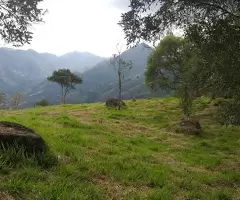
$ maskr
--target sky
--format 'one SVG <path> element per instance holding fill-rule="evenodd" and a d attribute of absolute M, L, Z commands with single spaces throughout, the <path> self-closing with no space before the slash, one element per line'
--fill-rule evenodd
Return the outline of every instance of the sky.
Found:
<path fill-rule="evenodd" d="M 22 49 L 32 49 L 39 52 L 46 52 L 58 55 L 62 55 L 69 52 L 75 51 L 84 52 L 89 52 L 104 57 L 109 57 L 116 52 L 116 44 L 119 43 L 125 48 L 126 42 L 124 38 L 124 34 L 120 26 L 117 24 L 121 18 L 121 13 L 125 12 L 128 8 L 129 0 L 55 0 L 45 0 L 40 6 L 49 10 L 44 19 L 45 23 L 43 24 L 33 26 L 33 39 L 30 45 L 25 45 Z M 11 46 L 3 44 L 2 46 L 9 47 Z"/>

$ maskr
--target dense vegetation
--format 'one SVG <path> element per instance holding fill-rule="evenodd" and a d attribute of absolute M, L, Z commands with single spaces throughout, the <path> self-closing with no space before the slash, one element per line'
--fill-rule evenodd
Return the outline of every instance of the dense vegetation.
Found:
<path fill-rule="evenodd" d="M 184 199 L 222 200 L 239 199 L 240 175 L 239 171 L 240 159 L 239 151 L 240 131 L 239 127 L 228 127 L 222 126 L 213 119 L 215 111 L 215 101 L 211 102 L 207 99 L 197 100 L 194 105 L 195 118 L 199 120 L 204 129 L 203 135 L 199 137 L 177 133 L 170 127 L 177 122 L 181 116 L 178 99 L 172 98 L 152 99 L 140 100 L 135 102 L 127 101 L 128 108 L 123 110 L 106 109 L 104 103 L 75 105 L 66 105 L 43 108 L 28 109 L 23 111 L 1 111 L 2 119 L 21 123 L 37 131 L 48 143 L 53 154 L 59 158 L 57 166 L 51 157 L 45 157 L 40 164 L 30 158 L 23 158 L 21 153 L 10 152 L 6 153 L 1 152 L 0 190 L 8 193 L 12 196 L 26 200 L 35 199 L 43 200 L 61 199 L 159 199 L 163 200 Z"/>
<path fill-rule="evenodd" d="M 195 1 L 189 0 L 178 1 L 152 0 L 138 0 L 130 2 L 130 11 L 123 14 L 120 24 L 122 26 L 129 44 L 135 43 L 142 39 L 149 41 L 153 41 L 157 36 L 162 35 L 173 28 L 177 28 L 183 31 L 184 40 L 190 45 L 185 45 L 179 40 L 175 39 L 175 41 L 164 46 L 164 41 L 161 42 L 159 47 L 155 50 L 158 55 L 157 64 L 150 64 L 149 69 L 153 65 L 161 64 L 158 66 L 162 82 L 169 85 L 169 80 L 178 85 L 176 89 L 183 100 L 183 110 L 185 114 L 189 114 L 189 109 L 193 99 L 201 95 L 209 95 L 221 97 L 229 99 L 222 108 L 222 112 L 219 114 L 223 119 L 223 123 L 230 124 L 240 125 L 239 116 L 240 106 L 240 95 L 239 91 L 240 85 L 239 57 L 240 53 L 239 46 L 239 40 L 240 36 L 239 31 L 240 27 L 239 0 L 217 0 L 211 1 L 199 0 Z M 195 88 L 202 93 L 197 95 L 192 92 L 192 88 Z M 153 11 L 148 13 L 153 7 L 157 8 Z M 167 87 L 164 85 L 157 85 L 161 88 Z M 164 69 L 166 74 L 163 76 L 162 70 Z M 150 71 L 149 76 L 155 71 Z"/>

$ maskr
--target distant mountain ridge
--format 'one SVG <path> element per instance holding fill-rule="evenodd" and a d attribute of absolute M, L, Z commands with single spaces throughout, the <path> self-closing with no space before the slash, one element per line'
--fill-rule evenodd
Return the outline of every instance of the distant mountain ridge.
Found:
<path fill-rule="evenodd" d="M 68 53 L 68 54 L 61 56 L 57 56 L 53 54 L 47 53 L 39 53 L 33 50 L 19 50 L 8 48 L 0 48 L 0 89 L 5 92 L 12 94 L 18 91 L 28 91 L 32 87 L 40 83 L 55 70 L 62 68 L 67 68 L 73 71 L 82 72 L 89 69 L 94 66 L 98 63 L 105 59 L 96 55 L 91 54 L 86 52 L 81 53 L 81 52 Z"/>
<path fill-rule="evenodd" d="M 83 79 L 83 84 L 77 86 L 76 90 L 71 93 L 68 99 L 68 103 L 76 103 L 104 101 L 111 97 L 117 97 L 117 78 L 116 73 L 110 64 L 109 59 L 103 58 L 87 52 L 71 52 L 61 56 L 57 56 L 49 53 L 38 53 L 33 50 L 17 50 L 2 48 L 0 48 L 0 89 L 9 95 L 13 95 L 17 92 L 25 92 L 25 97 L 24 101 L 26 101 L 25 107 L 33 106 L 35 102 L 41 99 L 46 99 L 52 104 L 60 104 L 60 87 L 55 83 L 49 82 L 46 78 L 56 69 L 67 68 L 76 73 Z M 164 96 L 167 94 L 162 91 L 156 93 L 152 93 L 144 84 L 145 78 L 144 74 L 148 57 L 151 53 L 153 51 L 144 44 L 139 44 L 138 46 L 129 49 L 122 53 L 121 56 L 125 61 L 131 61 L 133 65 L 131 70 L 125 73 L 122 89 L 122 94 L 124 99 L 137 98 L 142 98 L 150 96 Z"/>
<path fill-rule="evenodd" d="M 72 92 L 68 99 L 68 103 L 91 103 L 99 101 L 104 101 L 109 98 L 118 96 L 117 75 L 113 68 L 110 64 L 110 59 L 105 59 L 90 69 L 85 71 L 84 73 L 78 74 L 83 78 L 83 83 L 78 86 L 76 90 Z M 136 47 L 131 48 L 122 53 L 121 56 L 124 60 L 132 62 L 132 69 L 124 74 L 124 79 L 122 87 L 122 93 L 123 99 L 138 98 L 143 98 L 151 96 L 165 96 L 168 94 L 164 91 L 160 91 L 153 93 L 146 87 L 144 83 L 145 79 L 145 71 L 148 57 L 152 52 L 151 48 L 146 48 L 146 44 L 141 44 Z M 35 94 L 37 90 L 38 91 L 43 91 L 32 96 L 32 102 L 42 98 L 47 99 L 53 104 L 57 104 L 60 103 L 60 90 L 58 84 L 51 83 L 44 81 L 32 90 Z"/>

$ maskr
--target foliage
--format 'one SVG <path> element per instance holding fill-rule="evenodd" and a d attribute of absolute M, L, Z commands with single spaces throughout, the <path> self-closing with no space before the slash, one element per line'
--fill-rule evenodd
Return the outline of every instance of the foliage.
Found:
<path fill-rule="evenodd" d="M 194 45 L 185 39 L 171 35 L 165 37 L 160 43 L 152 54 L 149 58 L 146 73 L 146 83 L 150 88 L 155 89 L 161 89 L 173 91 L 177 95 L 181 97 L 181 104 L 180 104 L 184 114 L 188 116 L 190 113 L 193 101 L 195 99 L 203 94 L 207 88 L 207 83 L 206 78 L 200 67 L 204 65 L 204 61 L 201 57 Z"/>
<path fill-rule="evenodd" d="M 34 104 L 37 106 L 48 106 L 49 104 L 50 103 L 46 100 L 44 99 L 42 99 Z"/>
<path fill-rule="evenodd" d="M 53 72 L 52 76 L 51 76 L 47 78 L 49 81 L 58 83 L 61 87 L 62 95 L 62 103 L 65 104 L 67 96 L 71 90 L 74 90 L 76 85 L 82 83 L 82 79 L 80 77 L 73 73 L 68 69 L 60 69 L 58 70 Z"/>
<path fill-rule="evenodd" d="M 208 68 L 202 69 L 209 71 L 211 79 L 213 83 L 211 87 L 211 91 L 216 95 L 214 96 L 222 97 L 238 99 L 240 100 L 240 77 L 239 79 L 240 70 L 239 66 L 240 60 L 240 51 L 239 47 L 240 33 L 240 26 L 238 26 L 233 22 L 229 21 L 231 20 L 227 18 L 220 20 L 216 20 L 214 24 L 211 25 L 204 23 L 200 25 L 193 25 L 187 34 L 190 39 L 197 45 L 205 59 L 207 63 Z"/>
<path fill-rule="evenodd" d="M 236 101 L 240 101 L 240 81 L 239 77 L 240 71 L 239 65 L 240 61 L 240 50 L 239 46 L 240 34 L 240 0 L 195 0 L 170 1 L 164 0 L 135 0 L 130 2 L 130 11 L 123 14 L 120 24 L 122 26 L 129 44 L 141 41 L 141 39 L 149 41 L 158 40 L 160 35 L 164 35 L 173 28 L 181 30 L 186 37 L 195 45 L 196 45 L 201 55 L 204 59 L 206 63 L 201 70 L 208 72 L 203 76 L 211 82 L 208 86 L 209 92 L 212 96 L 232 98 Z M 232 112 L 237 112 L 233 108 Z M 237 113 L 232 113 L 233 115 L 237 115 Z"/>
<path fill-rule="evenodd" d="M 218 119 L 221 124 L 228 125 L 235 125 L 239 126 L 240 124 L 240 101 L 239 101 L 232 99 L 228 100 L 224 99 L 226 100 L 221 101 L 220 105 L 218 107 Z"/>
<path fill-rule="evenodd" d="M 240 11 L 239 13 L 240 2 L 237 0 L 183 0 L 179 1 L 159 0 L 135 0 L 130 2 L 130 11 L 122 14 L 122 18 L 119 24 L 123 27 L 128 43 L 133 43 L 142 39 L 149 41 L 160 38 L 158 36 L 173 28 L 177 28 L 184 31 L 190 28 L 191 26 L 196 24 L 201 26 L 204 23 L 209 25 L 215 23 L 219 19 L 224 19 L 228 18 L 234 21 L 240 19 Z M 240 24 L 235 24 L 238 26 Z"/>
<path fill-rule="evenodd" d="M 44 0 L 15 0 L 17 1 L 9 0 L 1 0 L 0 3 L 0 34 L 3 40 L 8 43 L 13 43 L 14 46 L 21 46 L 26 43 L 28 43 L 29 44 L 32 39 L 32 33 L 30 29 L 32 24 L 43 22 L 42 16 L 44 15 L 46 11 L 40 8 L 39 9 L 39 4 Z"/>
<path fill-rule="evenodd" d="M 40 107 L 23 110 L 3 111 L 2 120 L 16 121 L 31 128 L 46 140 L 52 153 L 58 158 L 58 164 L 54 165 L 51 159 L 42 158 L 44 162 L 28 159 L 14 153 L 1 153 L 0 166 L 0 189 L 17 199 L 21 198 L 25 200 L 76 199 L 86 200 L 91 199 L 97 200 L 116 199 L 162 199 L 166 200 L 177 199 L 199 199 L 213 200 L 226 198 L 231 199 L 238 199 L 239 195 L 240 177 L 239 171 L 240 159 L 239 151 L 240 127 L 228 127 L 222 126 L 213 119 L 211 109 L 207 108 L 203 110 L 196 104 L 196 114 L 204 130 L 202 137 L 195 137 L 170 131 L 165 128 L 179 121 L 180 112 L 178 99 L 172 97 L 159 99 L 155 98 L 138 100 L 137 102 L 127 101 L 128 109 L 117 110 L 113 109 L 105 109 L 104 103 Z M 202 105 L 202 98 L 196 103 Z M 45 165 L 53 166 L 46 169 Z"/>

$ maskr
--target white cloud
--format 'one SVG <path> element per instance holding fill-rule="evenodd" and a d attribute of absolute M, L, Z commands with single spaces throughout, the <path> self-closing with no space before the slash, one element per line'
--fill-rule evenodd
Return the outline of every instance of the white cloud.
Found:
<path fill-rule="evenodd" d="M 110 56 L 115 52 L 117 43 L 125 43 L 124 34 L 121 28 L 117 23 L 120 20 L 121 12 L 125 12 L 121 9 L 119 9 L 118 4 L 114 4 L 115 1 L 121 2 L 118 0 L 96 0 L 92 1 L 80 0 L 45 0 L 42 6 L 50 11 L 45 17 L 45 23 L 43 24 L 34 26 L 34 37 L 31 45 L 24 46 L 25 49 L 30 48 L 40 52 L 48 52 L 58 54 L 58 55 L 73 51 L 87 51 L 102 56 Z"/>
<path fill-rule="evenodd" d="M 124 11 L 127 11 L 129 9 L 130 1 L 131 0 L 110 0 L 110 3 L 115 7 Z"/>

